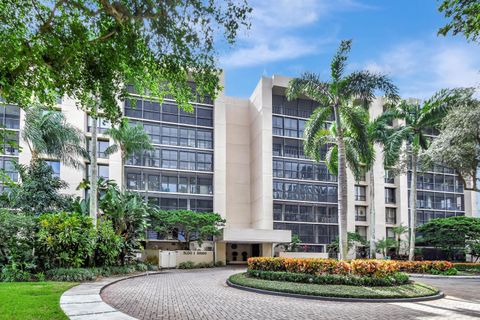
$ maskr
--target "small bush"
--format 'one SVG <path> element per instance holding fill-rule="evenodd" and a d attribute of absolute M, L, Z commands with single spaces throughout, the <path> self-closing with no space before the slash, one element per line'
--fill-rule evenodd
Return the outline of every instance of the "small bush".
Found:
<path fill-rule="evenodd" d="M 47 271 L 45 275 L 47 280 L 58 281 L 81 282 L 87 281 L 91 281 L 96 280 L 100 272 L 94 268 L 90 269 L 84 268 L 59 268 L 53 269 Z"/>
<path fill-rule="evenodd" d="M 141 263 L 137 263 L 135 266 L 136 271 L 143 272 L 148 271 L 148 267 L 147 264 Z"/>
<path fill-rule="evenodd" d="M 465 262 L 467 263 L 454 263 L 454 269 L 455 267 L 458 271 L 462 271 L 474 273 L 480 273 L 480 263 L 469 263 Z"/>
<path fill-rule="evenodd" d="M 223 261 L 219 261 L 215 262 L 215 267 L 223 267 L 224 265 Z"/>
<path fill-rule="evenodd" d="M 32 280 L 32 275 L 29 270 L 34 267 L 24 263 L 17 263 L 13 262 L 9 264 L 2 267 L 0 276 L 0 280 L 4 282 L 24 282 Z"/>
<path fill-rule="evenodd" d="M 145 260 L 146 263 L 152 265 L 158 266 L 159 264 L 159 260 L 158 256 L 147 256 L 147 258 Z"/>
<path fill-rule="evenodd" d="M 270 271 L 248 270 L 248 275 L 251 277 L 267 280 L 292 282 L 301 283 L 310 283 L 324 285 L 342 285 L 365 286 L 391 286 L 409 283 L 409 279 L 407 275 L 402 273 L 395 273 L 390 276 L 384 277 L 383 278 L 363 276 L 361 277 L 357 276 L 333 275 L 328 274 L 320 275 L 314 275 L 302 273 L 278 272 Z"/>
<path fill-rule="evenodd" d="M 97 266 L 109 266 L 117 264 L 119 261 L 119 256 L 123 246 L 123 238 L 117 235 L 114 230 L 111 221 L 102 221 L 98 226 L 97 230 L 97 234 L 95 246 L 94 257 L 96 267 Z"/>
<path fill-rule="evenodd" d="M 187 261 L 180 263 L 178 266 L 179 269 L 191 269 L 195 268 L 195 263 L 191 261 Z"/>

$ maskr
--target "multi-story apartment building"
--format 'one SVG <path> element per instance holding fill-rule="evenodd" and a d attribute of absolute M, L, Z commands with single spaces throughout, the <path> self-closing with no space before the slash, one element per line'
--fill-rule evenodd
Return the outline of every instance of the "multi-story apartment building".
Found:
<path fill-rule="evenodd" d="M 325 254 L 327 247 L 338 235 L 337 203 L 337 178 L 328 172 L 324 162 L 315 163 L 303 154 L 303 131 L 305 123 L 317 105 L 308 99 L 287 100 L 284 93 L 290 79 L 280 76 L 262 77 L 249 99 L 228 97 L 222 91 L 214 101 L 208 99 L 192 101 L 194 113 L 181 111 L 173 99 L 165 98 L 162 102 L 132 93 L 133 99 L 122 103 L 124 114 L 132 124 L 142 125 L 154 144 L 154 150 L 133 156 L 122 166 L 120 155 L 116 153 L 106 158 L 104 151 L 112 141 L 102 133 L 110 125 L 100 118 L 96 124 L 99 132 L 98 147 L 98 168 L 101 176 L 119 181 L 123 169 L 126 188 L 140 192 L 152 203 L 163 209 L 185 209 L 219 212 L 227 221 L 222 234 L 214 244 L 216 260 L 231 262 L 243 262 L 250 256 L 274 254 L 276 244 L 289 242 L 293 233 L 300 237 L 302 250 Z M 373 169 L 373 180 L 368 172 L 357 181 L 349 172 L 348 232 L 357 232 L 368 240 L 369 228 L 375 227 L 376 240 L 393 236 L 393 227 L 400 224 L 408 225 L 408 173 L 395 176 L 383 168 L 382 159 L 378 155 Z M 418 209 L 417 223 L 421 224 L 433 218 L 457 215 L 478 215 L 475 194 L 464 190 L 453 170 L 437 166 L 419 176 Z M 67 120 L 84 132 L 88 142 L 93 121 L 70 100 L 66 98 L 57 106 L 66 114 Z M 65 192 L 82 196 L 76 188 L 81 180 L 88 177 L 89 164 L 82 171 L 67 167 L 53 159 L 49 159 L 54 171 L 70 185 Z M 11 164 L 14 160 L 27 164 L 31 155 L 20 138 L 21 153 L 7 146 L 0 158 L 0 165 L 13 180 L 18 179 Z M 0 113 L 2 124 L 16 132 L 11 138 L 18 140 L 18 131 L 22 129 L 24 116 L 16 107 L 9 106 Z M 171 248 L 176 247 L 177 239 L 162 239 L 153 231 L 148 231 L 149 246 Z M 376 222 L 369 219 L 370 189 L 374 185 Z M 372 117 L 383 113 L 382 99 L 376 99 L 370 109 Z M 377 154 L 381 154 L 381 149 L 377 146 Z"/>

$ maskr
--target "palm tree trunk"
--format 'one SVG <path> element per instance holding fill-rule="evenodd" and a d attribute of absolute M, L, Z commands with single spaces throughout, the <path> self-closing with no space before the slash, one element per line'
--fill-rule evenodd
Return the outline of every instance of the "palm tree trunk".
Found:
<path fill-rule="evenodd" d="M 376 221 L 375 202 L 374 174 L 374 170 L 373 166 L 370 170 L 369 187 L 370 192 L 369 192 L 370 226 L 370 258 L 374 259 L 375 257 L 376 259 L 375 237 L 375 227 Z"/>
<path fill-rule="evenodd" d="M 338 161 L 338 205 L 339 227 L 339 260 L 347 259 L 348 251 L 347 214 L 348 206 L 347 189 L 347 170 L 346 163 L 345 146 L 343 136 L 343 130 L 341 125 L 340 114 L 337 105 L 334 109 L 337 132 Z"/>
<path fill-rule="evenodd" d="M 414 149 L 412 152 L 412 173 L 410 189 L 410 193 L 409 228 L 409 260 L 412 261 L 414 260 L 415 244 L 415 228 L 417 208 L 416 209 L 417 203 L 417 167 L 418 155 Z"/>
<path fill-rule="evenodd" d="M 92 218 L 94 226 L 96 227 L 97 221 L 97 206 L 98 199 L 97 186 L 98 175 L 97 160 L 97 114 L 96 116 L 97 108 L 97 103 L 93 107 L 92 120 L 93 124 L 91 130 L 91 161 L 90 165 L 91 169 L 90 182 L 90 217 Z"/>

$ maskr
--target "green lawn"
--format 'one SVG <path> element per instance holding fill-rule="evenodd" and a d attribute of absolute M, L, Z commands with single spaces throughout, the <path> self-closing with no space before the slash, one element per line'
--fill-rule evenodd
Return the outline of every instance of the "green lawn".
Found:
<path fill-rule="evenodd" d="M 421 283 L 415 283 L 389 287 L 368 287 L 345 285 L 327 285 L 311 284 L 266 280 L 249 277 L 244 273 L 232 275 L 229 279 L 231 283 L 254 288 L 266 290 L 298 294 L 331 297 L 368 298 L 366 299 L 393 298 L 410 298 L 435 295 L 439 290 Z"/>
<path fill-rule="evenodd" d="M 29 320 L 33 319 L 37 320 L 44 319 L 46 320 L 67 319 L 60 307 L 59 303 L 60 297 L 64 291 L 76 285 L 78 283 L 66 282 L 30 282 L 20 283 L 0 283 L 0 319 L 25 319 Z"/>

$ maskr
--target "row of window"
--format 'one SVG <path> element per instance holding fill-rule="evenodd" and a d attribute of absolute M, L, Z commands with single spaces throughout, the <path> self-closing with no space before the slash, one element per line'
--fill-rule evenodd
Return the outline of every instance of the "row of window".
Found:
<path fill-rule="evenodd" d="M 449 212 L 435 211 L 417 210 L 416 226 L 417 225 L 421 225 L 433 219 L 444 218 L 452 217 L 453 216 L 463 216 L 464 214 L 465 213 L 457 212 Z"/>
<path fill-rule="evenodd" d="M 273 135 L 286 136 L 299 138 L 303 138 L 304 129 L 306 120 L 301 120 L 292 118 L 288 118 L 273 116 L 272 121 L 272 125 Z"/>
<path fill-rule="evenodd" d="M 295 179 L 312 180 L 333 182 L 337 182 L 337 176 L 330 174 L 325 164 L 321 163 L 317 164 L 288 160 L 274 159 L 273 162 L 273 177 Z"/>
<path fill-rule="evenodd" d="M 213 105 L 213 101 L 211 97 L 208 95 L 204 95 L 203 99 L 197 92 L 196 89 L 196 84 L 193 82 L 189 82 L 188 84 L 191 89 L 191 92 L 193 97 L 193 101 L 190 102 L 196 102 L 200 103 Z M 127 85 L 127 91 L 130 93 L 134 94 L 138 94 L 133 85 Z M 164 98 L 169 99 L 173 99 L 173 97 L 171 94 L 167 94 Z M 141 95 L 144 95 L 149 96 L 150 94 L 148 90 Z"/>
<path fill-rule="evenodd" d="M 337 203 L 338 199 L 337 192 L 337 185 L 308 184 L 304 183 L 287 182 L 275 180 L 273 182 L 273 195 L 274 199 L 296 200 L 303 201 L 322 202 Z"/>
<path fill-rule="evenodd" d="M 130 117 L 151 120 L 185 124 L 202 126 L 213 127 L 213 108 L 194 106 L 193 112 L 187 112 L 182 109 L 176 104 L 172 102 L 165 101 L 161 103 L 157 101 L 145 100 L 140 99 L 135 101 L 125 100 L 125 116 Z"/>
<path fill-rule="evenodd" d="M 338 226 L 334 225 L 311 224 L 293 223 L 286 223 L 274 222 L 274 229 L 287 230 L 291 230 L 292 235 L 298 235 L 302 243 L 317 244 L 328 244 L 335 240 L 338 236 Z"/>
<path fill-rule="evenodd" d="M 363 206 L 355 206 L 355 221 L 367 221 L 367 207 Z M 385 207 L 385 222 L 388 224 L 396 224 L 396 208 L 391 208 L 387 207 L 386 209 Z"/>
<path fill-rule="evenodd" d="M 441 174 L 439 173 L 431 174 L 433 173 L 426 173 L 417 175 L 417 187 L 418 189 L 438 191 L 455 192 L 463 192 L 463 184 L 458 176 Z M 409 171 L 408 178 L 408 186 L 410 186 L 411 180 L 411 174 Z"/>
<path fill-rule="evenodd" d="M 286 204 L 281 204 L 277 203 L 273 205 L 273 215 L 275 221 L 294 221 L 305 222 L 328 223 L 338 223 L 338 211 L 337 206 L 314 206 L 308 205 Z"/>
<path fill-rule="evenodd" d="M 132 165 L 171 169 L 206 171 L 213 172 L 213 153 L 209 152 L 189 151 L 176 150 L 172 149 L 157 148 L 153 151 L 150 151 L 132 156 L 127 162 L 127 164 Z"/>
<path fill-rule="evenodd" d="M 209 195 L 213 194 L 213 180 L 211 176 L 195 175 L 190 175 L 186 176 L 179 174 L 164 173 L 160 174 L 150 173 L 146 173 L 138 171 L 127 170 L 126 174 L 127 180 L 127 188 L 134 190 L 138 190 L 181 193 L 202 194 Z"/>
<path fill-rule="evenodd" d="M 284 96 L 278 95 L 272 95 L 272 110 L 274 114 L 278 114 L 305 118 L 309 118 L 312 114 L 314 110 L 318 107 L 318 103 L 314 101 L 310 100 L 302 99 L 297 99 L 290 101 Z M 328 120 L 333 120 L 332 115 Z"/>
<path fill-rule="evenodd" d="M 463 194 L 454 194 L 446 193 L 430 192 L 418 191 L 417 194 L 417 208 L 426 209 L 449 210 L 460 211 L 464 211 L 464 198 Z"/>
<path fill-rule="evenodd" d="M 19 160 L 16 158 L 0 157 L 0 170 L 2 170 L 10 179 L 14 181 L 18 181 L 18 171 L 15 169 L 14 162 Z"/>
<path fill-rule="evenodd" d="M 190 198 L 166 197 L 158 197 L 148 196 L 148 200 L 149 204 L 157 206 L 163 210 L 169 210 L 186 209 L 199 212 L 213 212 L 213 200 L 209 200 L 201 199 Z"/>
<path fill-rule="evenodd" d="M 152 142 L 152 143 L 159 144 L 208 149 L 213 149 L 213 130 L 209 129 L 186 127 L 161 124 L 136 122 L 132 122 L 132 124 L 138 124 L 143 125 L 145 131 L 149 136 Z"/>
<path fill-rule="evenodd" d="M 303 141 L 301 140 L 274 137 L 273 140 L 272 150 L 273 156 L 308 159 L 308 158 L 304 153 Z M 320 156 L 321 160 L 324 160 L 328 150 L 328 144 L 321 147 L 320 154 L 322 155 Z"/>

